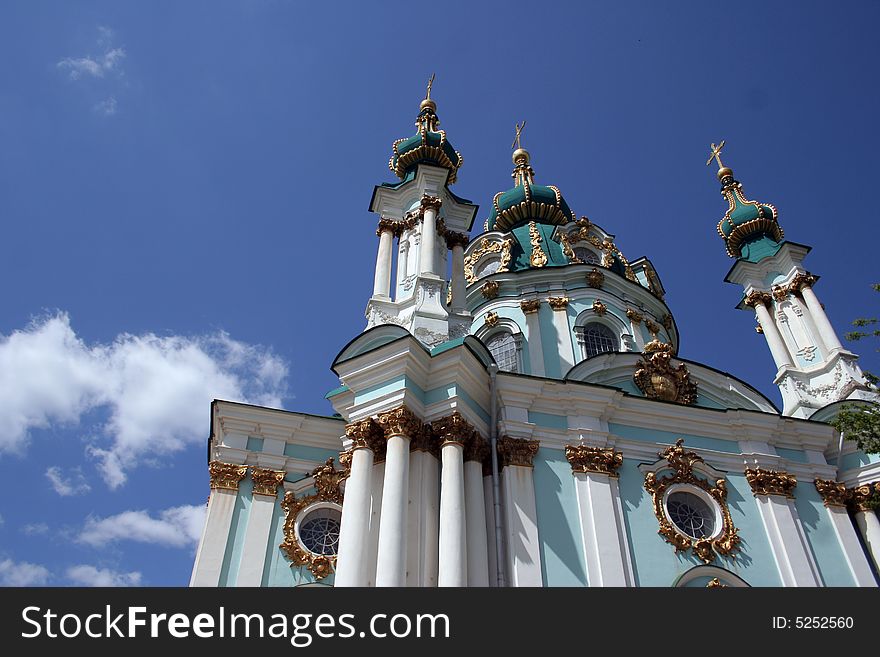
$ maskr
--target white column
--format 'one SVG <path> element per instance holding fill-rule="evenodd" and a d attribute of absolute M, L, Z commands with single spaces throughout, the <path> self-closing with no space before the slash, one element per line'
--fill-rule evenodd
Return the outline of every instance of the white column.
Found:
<path fill-rule="evenodd" d="M 617 479 L 605 474 L 590 472 L 575 472 L 574 476 L 588 582 L 589 587 L 633 586 L 629 559 L 628 539 L 621 515 Z"/>
<path fill-rule="evenodd" d="M 436 224 L 437 206 L 423 203 L 424 208 L 423 212 L 421 249 L 421 274 L 436 275 Z"/>
<path fill-rule="evenodd" d="M 489 582 L 489 586 L 493 587 L 497 586 L 496 576 L 497 570 L 496 543 L 493 488 L 493 482 L 490 471 L 488 475 L 484 474 L 483 479 L 483 487 L 485 530 L 487 542 Z"/>
<path fill-rule="evenodd" d="M 377 561 L 376 586 L 397 587 L 406 585 L 406 527 L 408 500 L 409 458 L 410 437 L 400 433 L 393 433 L 387 436 L 387 445 L 378 550 Z"/>
<path fill-rule="evenodd" d="M 872 559 L 876 570 L 880 573 L 880 523 L 876 511 L 869 509 L 867 510 L 859 510 L 855 512 L 856 523 L 862 536 L 866 550 Z"/>
<path fill-rule="evenodd" d="M 222 489 L 212 489 L 209 499 L 205 524 L 194 565 L 190 586 L 195 587 L 218 587 L 223 559 L 227 545 L 234 507 L 238 491 Z"/>
<path fill-rule="evenodd" d="M 251 508 L 249 514 L 238 574 L 235 585 L 239 587 L 256 587 L 261 585 L 270 535 L 272 519 L 277 499 L 277 487 L 283 479 L 284 472 L 256 468 L 252 468 L 251 473 L 254 483 Z"/>
<path fill-rule="evenodd" d="M 406 585 L 416 587 L 436 587 L 438 582 L 439 546 L 439 508 L 440 488 L 439 473 L 440 467 L 437 457 L 429 450 L 430 446 L 422 435 L 418 440 L 414 438 L 411 447 L 410 460 Z"/>
<path fill-rule="evenodd" d="M 397 275 L 398 287 L 402 286 L 408 274 L 408 269 L 409 263 L 408 259 L 410 246 L 409 240 L 402 237 L 399 242 L 398 260 Z"/>
<path fill-rule="evenodd" d="M 799 586 L 804 587 L 822 586 L 822 582 L 802 528 L 793 500 L 782 495 L 770 495 L 758 494 L 755 499 L 771 546 L 772 551 L 782 582 L 785 587 Z"/>
<path fill-rule="evenodd" d="M 438 585 L 450 587 L 467 586 L 466 516 L 465 512 L 463 442 L 449 439 L 443 442 L 441 449 L 441 486 L 439 552 L 440 563 Z"/>
<path fill-rule="evenodd" d="M 811 317 L 819 332 L 821 338 L 829 352 L 835 350 L 844 350 L 838 338 L 836 333 L 818 299 L 810 286 L 804 285 L 800 291 Z"/>
<path fill-rule="evenodd" d="M 539 587 L 543 585 L 539 537 L 537 526 L 537 514 L 532 462 L 539 446 L 538 441 L 502 437 L 498 442 L 498 451 L 502 466 L 501 481 L 506 552 L 505 579 L 507 585 L 517 587 Z"/>
<path fill-rule="evenodd" d="M 466 312 L 466 283 L 464 273 L 464 247 L 459 240 L 452 245 L 452 308 L 454 313 L 460 314 Z"/>
<path fill-rule="evenodd" d="M 827 506 L 827 511 L 848 567 L 853 577 L 856 586 L 865 587 L 877 587 L 876 582 L 848 513 L 844 506 Z M 876 541 L 880 541 L 880 525 L 875 514 L 868 512 L 874 514 L 875 533 L 875 550 L 877 546 Z M 861 531 L 862 526 L 857 516 L 866 512 L 857 512 L 856 521 Z M 868 546 L 868 539 L 864 542 Z"/>
<path fill-rule="evenodd" d="M 759 302 L 755 306 L 756 317 L 762 329 L 768 344 L 777 369 L 792 365 L 792 359 L 777 327 L 767 308 L 764 304 Z"/>
<path fill-rule="evenodd" d="M 390 227 L 386 227 L 380 223 L 379 238 L 379 244 L 375 271 L 373 296 L 377 297 L 390 298 L 390 291 L 392 260 L 393 232 Z"/>
<path fill-rule="evenodd" d="M 335 586 L 366 586 L 368 581 L 367 556 L 370 525 L 373 464 L 374 452 L 367 447 L 354 448 L 352 453 L 351 472 L 345 486 L 335 580 Z"/>
<path fill-rule="evenodd" d="M 467 552 L 467 586 L 472 587 L 489 587 L 489 566 L 485 503 L 484 496 L 484 483 L 482 473 L 482 464 L 481 460 L 467 460 L 464 464 L 464 485 L 466 524 Z"/>
<path fill-rule="evenodd" d="M 367 553 L 366 564 L 367 579 L 366 586 L 375 587 L 379 536 L 379 530 L 381 518 L 381 511 L 385 466 L 384 459 L 378 462 L 374 462 L 372 476 L 371 508 L 369 534 L 369 544 Z"/>
<path fill-rule="evenodd" d="M 524 302 L 521 306 L 525 314 L 528 334 L 528 341 L 530 372 L 528 373 L 534 376 L 544 376 L 545 372 L 544 363 L 541 334 L 538 317 L 538 307 L 533 310 L 528 310 L 526 304 L 530 302 Z"/>
<path fill-rule="evenodd" d="M 553 322 L 556 332 L 557 349 L 560 360 L 560 367 L 563 377 L 574 364 L 574 356 L 572 342 L 572 331 L 569 325 L 567 311 L 568 300 L 554 304 L 550 304 L 553 311 Z"/>

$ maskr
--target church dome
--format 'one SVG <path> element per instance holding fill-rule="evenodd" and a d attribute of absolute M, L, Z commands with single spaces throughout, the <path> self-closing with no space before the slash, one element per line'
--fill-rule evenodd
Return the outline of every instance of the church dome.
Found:
<path fill-rule="evenodd" d="M 457 178 L 457 172 L 463 162 L 463 158 L 447 139 L 445 131 L 438 129 L 439 120 L 436 114 L 436 103 L 427 97 L 420 105 L 420 111 L 416 121 L 417 133 L 411 137 L 399 139 L 392 144 L 393 154 L 389 162 L 389 168 L 402 180 L 420 164 L 427 164 L 449 169 L 448 184 L 454 183 Z"/>
<path fill-rule="evenodd" d="M 717 173 L 722 185 L 721 193 L 728 200 L 729 208 L 717 226 L 718 233 L 725 241 L 727 252 L 731 257 L 746 257 L 747 246 L 759 241 L 768 239 L 778 243 L 783 239 L 783 231 L 777 220 L 777 209 L 772 205 L 749 200 L 744 196 L 741 184 L 733 178 L 732 170 L 723 166 Z"/>
<path fill-rule="evenodd" d="M 516 182 L 514 188 L 503 192 L 498 192 L 493 199 L 493 206 L 486 224 L 487 230 L 499 230 L 506 231 L 530 222 L 553 225 L 564 225 L 577 219 L 557 187 L 534 184 L 534 171 L 529 163 L 530 159 L 529 152 L 522 148 L 518 148 L 513 152 L 514 171 L 512 175 Z"/>

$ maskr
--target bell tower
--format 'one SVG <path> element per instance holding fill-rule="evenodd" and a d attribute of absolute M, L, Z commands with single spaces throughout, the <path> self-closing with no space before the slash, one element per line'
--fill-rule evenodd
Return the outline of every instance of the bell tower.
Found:
<path fill-rule="evenodd" d="M 722 142 L 717 146 L 713 144 L 707 167 L 714 159 L 719 167 L 717 177 L 721 184 L 721 193 L 730 205 L 717 227 L 728 254 L 735 262 L 724 280 L 742 286 L 744 295 L 737 308 L 754 310 L 758 324 L 755 330 L 765 336 L 777 369 L 774 381 L 779 387 L 783 398 L 783 415 L 807 418 L 820 408 L 845 399 L 875 399 L 876 395 L 869 390 L 857 361 L 858 357 L 842 345 L 813 289 L 819 278 L 806 270 L 802 262 L 812 248 L 801 244 L 785 241 L 775 206 L 746 199 L 741 183 L 734 178 L 733 171 L 721 163 Z"/>
<path fill-rule="evenodd" d="M 453 148 L 444 130 L 440 130 L 435 101 L 431 98 L 432 76 L 416 120 L 417 134 L 394 141 L 389 166 L 399 179 L 397 183 L 384 183 L 375 187 L 369 210 L 379 216 L 377 234 L 379 241 L 373 292 L 366 309 L 367 328 L 385 324 L 396 324 L 405 328 L 429 348 L 467 334 L 471 321 L 465 303 L 464 250 L 478 207 L 450 191 L 448 186 L 455 182 L 463 160 L 461 154 Z M 392 268 L 396 249 L 396 273 L 392 286 Z"/>

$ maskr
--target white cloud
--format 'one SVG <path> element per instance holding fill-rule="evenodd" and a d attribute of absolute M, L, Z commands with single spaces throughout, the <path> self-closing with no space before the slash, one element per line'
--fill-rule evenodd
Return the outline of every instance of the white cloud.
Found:
<path fill-rule="evenodd" d="M 125 573 L 113 571 L 109 569 L 100 569 L 90 565 L 81 564 L 68 568 L 66 572 L 67 577 L 74 585 L 93 587 L 121 587 L 140 586 L 142 576 L 140 572 L 133 572 Z"/>
<path fill-rule="evenodd" d="M 5 409 L 0 414 L 0 453 L 23 453 L 31 430 L 56 425 L 76 426 L 85 413 L 97 409 L 106 411 L 108 419 L 103 425 L 86 427 L 84 431 L 89 438 L 88 453 L 97 459 L 104 479 L 112 489 L 126 482 L 126 471 L 157 456 L 171 454 L 192 445 L 205 445 L 209 426 L 209 403 L 216 397 L 278 407 L 286 388 L 287 365 L 267 348 L 236 341 L 223 332 L 194 337 L 120 334 L 111 344 L 87 345 L 73 330 L 66 312 L 36 320 L 28 327 L 0 337 L 0 395 Z"/>
<path fill-rule="evenodd" d="M 171 547 L 184 547 L 197 545 L 204 523 L 206 509 L 204 505 L 186 505 L 161 511 L 158 518 L 151 517 L 145 510 L 129 511 L 105 518 L 89 518 L 77 540 L 95 547 L 103 546 L 109 543 L 125 540 Z"/>
<path fill-rule="evenodd" d="M 42 535 L 48 533 L 49 528 L 46 523 L 31 523 L 24 525 L 21 529 L 22 532 L 27 535 Z"/>
<path fill-rule="evenodd" d="M 72 473 L 69 477 L 65 477 L 60 467 L 56 466 L 51 466 L 46 470 L 45 475 L 49 480 L 55 492 L 62 496 L 73 496 L 85 493 L 92 490 L 79 467 L 73 468 Z"/>
<path fill-rule="evenodd" d="M 120 70 L 121 61 L 125 58 L 126 54 L 123 48 L 111 48 L 103 36 L 99 40 L 105 47 L 105 51 L 100 55 L 79 57 L 75 58 L 69 57 L 63 59 L 55 64 L 61 70 L 67 71 L 70 79 L 75 80 L 85 77 L 103 78 L 108 73 Z"/>
<path fill-rule="evenodd" d="M 46 585 L 49 579 L 50 575 L 49 571 L 43 566 L 26 562 L 14 562 L 10 559 L 0 560 L 0 586 L 39 586 Z"/>
<path fill-rule="evenodd" d="M 105 116 L 111 116 L 116 114 L 117 110 L 117 99 L 113 96 L 111 96 L 97 103 L 93 107 L 94 111 Z"/>

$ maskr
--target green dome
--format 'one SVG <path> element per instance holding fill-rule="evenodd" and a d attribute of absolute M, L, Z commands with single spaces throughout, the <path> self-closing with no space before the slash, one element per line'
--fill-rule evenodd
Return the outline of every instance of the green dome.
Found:
<path fill-rule="evenodd" d="M 728 201 L 729 208 L 717 226 L 718 233 L 725 241 L 728 254 L 732 257 L 741 257 L 744 245 L 767 237 L 774 242 L 780 242 L 783 238 L 784 233 L 777 220 L 777 209 L 772 205 L 749 200 L 744 197 L 741 184 L 732 178 L 732 172 L 728 169 L 729 174 L 722 179 L 722 193 Z"/>
<path fill-rule="evenodd" d="M 389 162 L 389 168 L 402 180 L 421 163 L 442 167 L 449 170 L 448 183 L 453 184 L 457 178 L 457 171 L 464 160 L 447 139 L 445 131 L 437 129 L 439 122 L 435 112 L 436 106 L 433 101 L 427 100 L 422 102 L 422 107 L 416 122 L 419 131 L 413 136 L 395 141 L 393 145 L 393 154 Z"/>
<path fill-rule="evenodd" d="M 516 167 L 512 176 L 516 179 L 516 186 L 508 191 L 497 193 L 493 200 L 493 207 L 486 223 L 487 230 L 500 230 L 507 231 L 532 221 L 542 224 L 564 225 L 576 219 L 573 213 L 557 187 L 538 185 L 533 182 L 534 171 L 529 165 L 529 154 L 523 149 L 519 149 L 515 154 Z"/>

